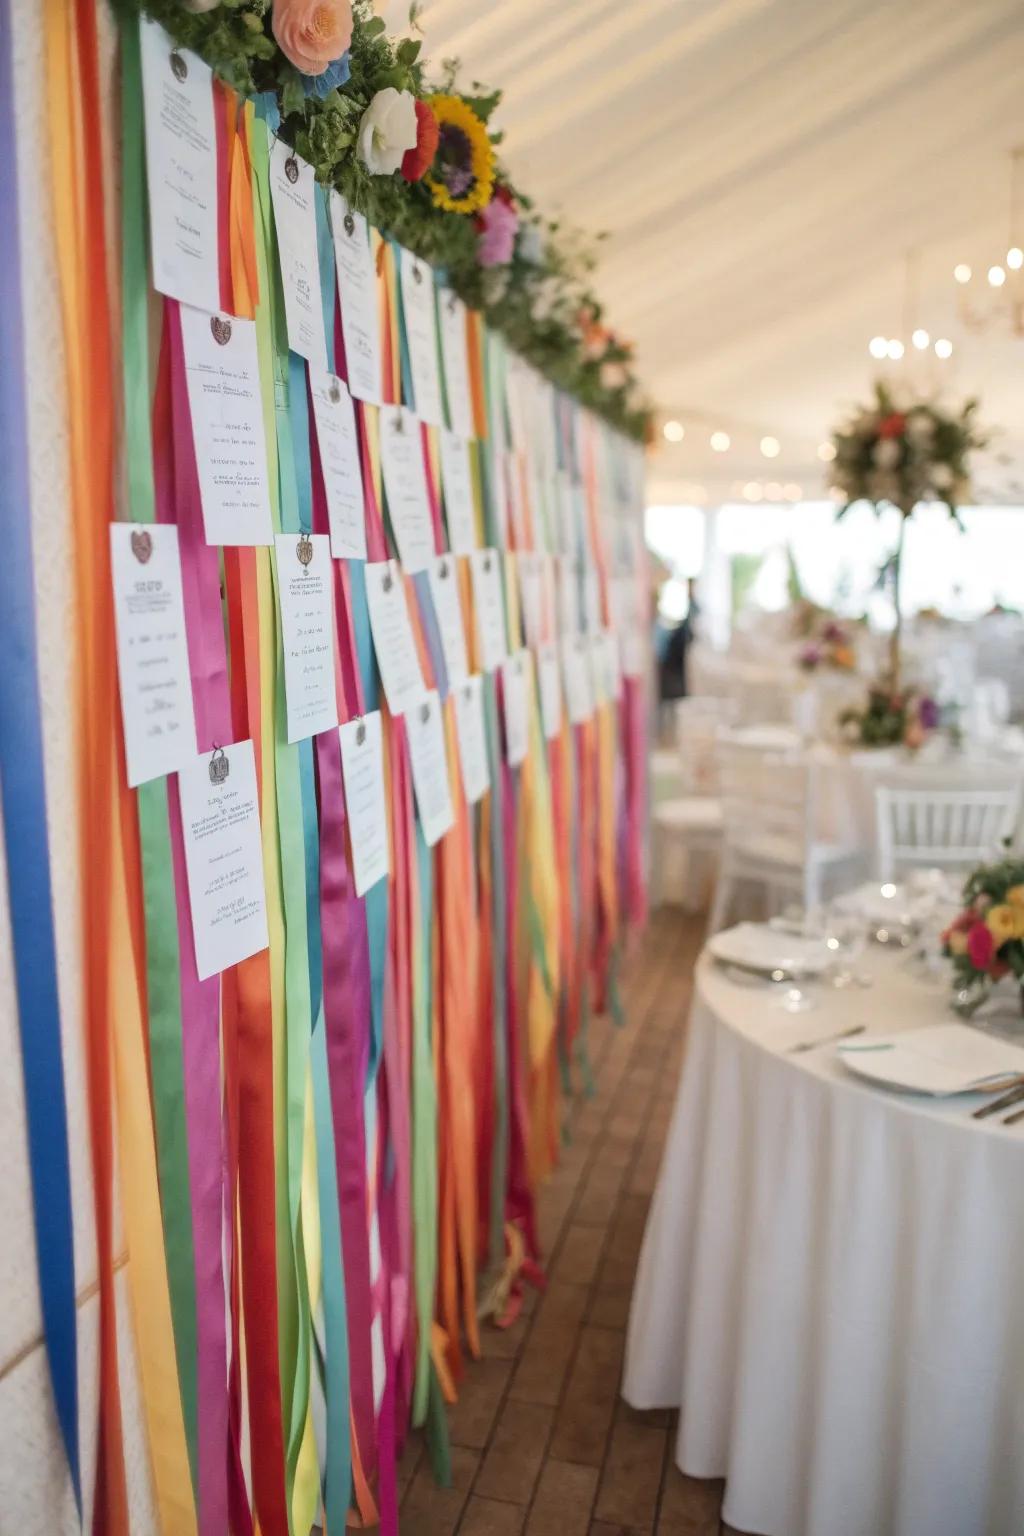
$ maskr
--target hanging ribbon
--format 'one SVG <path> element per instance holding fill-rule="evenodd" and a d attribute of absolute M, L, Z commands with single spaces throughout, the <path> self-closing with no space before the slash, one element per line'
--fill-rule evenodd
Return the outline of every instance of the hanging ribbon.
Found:
<path fill-rule="evenodd" d="M 0 511 L 5 557 L 0 564 L 0 647 L 6 663 L 0 670 L 0 806 L 2 810 L 30 1164 L 38 1278 L 51 1387 L 76 1503 L 81 1516 L 78 1428 L 77 1334 L 67 1126 L 46 815 L 46 799 L 36 640 L 27 444 L 13 74 L 11 0 L 4 0 L 0 38 L 0 202 L 7 212 L 9 251 L 0 276 L 0 352 L 6 361 L 0 376 L 0 461 L 4 466 Z"/>

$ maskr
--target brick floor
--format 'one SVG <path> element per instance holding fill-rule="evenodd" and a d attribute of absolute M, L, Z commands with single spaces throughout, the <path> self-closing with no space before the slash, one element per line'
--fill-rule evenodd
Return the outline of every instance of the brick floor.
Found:
<path fill-rule="evenodd" d="M 630 1291 L 678 1076 L 694 961 L 702 938 L 697 922 L 672 909 L 661 909 L 622 977 L 626 1022 L 620 1031 L 605 1017 L 592 1021 L 590 1041 L 595 1093 L 576 1107 L 567 1152 L 538 1199 L 548 1289 L 507 1332 L 484 1330 L 484 1359 L 469 1366 L 450 1416 L 454 1487 L 436 1490 L 427 1457 L 415 1441 L 402 1459 L 401 1536 L 731 1536 L 720 1520 L 722 1484 L 686 1478 L 674 1465 L 675 1414 L 635 1412 L 622 1402 L 619 1391 Z"/>

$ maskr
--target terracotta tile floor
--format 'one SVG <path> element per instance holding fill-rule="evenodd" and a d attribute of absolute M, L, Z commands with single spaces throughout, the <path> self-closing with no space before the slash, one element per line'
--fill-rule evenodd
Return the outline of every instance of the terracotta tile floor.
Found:
<path fill-rule="evenodd" d="M 672 908 L 660 910 L 622 980 L 627 1024 L 619 1031 L 606 1017 L 593 1021 L 590 1040 L 596 1091 L 574 1114 L 571 1139 L 558 1170 L 541 1193 L 539 1215 L 549 1285 L 505 1334 L 488 1328 L 483 1339 L 487 1358 L 469 1365 L 457 1405 L 450 1412 L 453 1486 L 438 1489 L 419 1439 L 412 1440 L 402 1461 L 402 1536 L 719 1536 L 722 1484 L 686 1479 L 673 1464 L 674 1414 L 633 1412 L 618 1395 L 632 1280 L 675 1092 L 694 962 L 701 940 L 701 925 Z"/>

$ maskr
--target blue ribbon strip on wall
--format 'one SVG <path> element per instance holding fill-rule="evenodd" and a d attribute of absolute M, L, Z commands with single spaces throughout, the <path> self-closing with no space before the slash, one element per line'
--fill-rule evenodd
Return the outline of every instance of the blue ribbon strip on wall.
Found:
<path fill-rule="evenodd" d="M 81 1511 L 78 1433 L 78 1397 L 75 1288 L 67 1130 L 47 830 L 43 751 L 39 704 L 24 388 L 24 347 L 18 232 L 17 169 L 11 48 L 11 0 L 0 0 L 0 205 L 7 215 L 7 254 L 0 268 L 0 439 L 0 538 L 5 556 L 0 562 L 0 804 L 3 819 L 27 1121 L 38 1273 L 45 1338 L 55 1404 L 77 1503 Z"/>

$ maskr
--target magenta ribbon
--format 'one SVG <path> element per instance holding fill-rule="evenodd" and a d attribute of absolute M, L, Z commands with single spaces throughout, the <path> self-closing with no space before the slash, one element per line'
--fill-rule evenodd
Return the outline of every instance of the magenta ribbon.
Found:
<path fill-rule="evenodd" d="M 202 1536 L 222 1536 L 228 1528 L 228 1387 L 225 1294 L 222 1242 L 226 1159 L 220 1065 L 220 977 L 197 978 L 177 782 L 168 798 L 179 934 L 183 1060 L 195 1265 L 197 1336 L 199 1528 Z M 231 719 L 217 549 L 205 541 L 186 380 L 179 306 L 165 299 L 165 316 L 169 341 L 173 446 L 173 492 L 157 483 L 159 520 L 177 521 L 188 644 L 199 749 L 207 752 L 231 739 Z"/>

